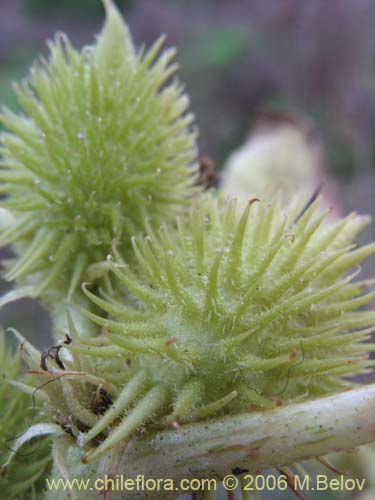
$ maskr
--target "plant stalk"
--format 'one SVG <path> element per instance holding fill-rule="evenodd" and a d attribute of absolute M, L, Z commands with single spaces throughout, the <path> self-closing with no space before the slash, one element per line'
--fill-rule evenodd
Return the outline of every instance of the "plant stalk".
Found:
<path fill-rule="evenodd" d="M 147 478 L 215 478 L 220 479 L 237 467 L 252 472 L 290 464 L 324 455 L 334 451 L 345 451 L 373 441 L 375 437 L 375 383 L 317 400 L 282 407 L 269 411 L 247 413 L 225 417 L 214 421 L 197 423 L 180 427 L 179 429 L 160 432 L 134 439 L 125 447 L 120 447 L 114 455 L 102 459 L 99 469 L 103 473 L 122 474 L 127 478 L 134 478 L 138 475 L 143 475 Z"/>
<path fill-rule="evenodd" d="M 56 437 L 54 448 L 54 468 L 53 477 L 66 479 L 89 478 L 90 484 L 98 478 L 114 478 L 133 479 L 135 485 L 138 475 L 146 479 L 173 479 L 174 485 L 178 485 L 181 479 L 213 479 L 220 480 L 237 468 L 257 473 L 267 469 L 278 468 L 322 456 L 334 451 L 347 451 L 375 440 L 375 383 L 313 401 L 290 405 L 272 410 L 239 414 L 210 421 L 186 425 L 174 430 L 146 434 L 112 450 L 102 458 L 86 465 L 81 462 L 82 452 L 66 435 Z M 137 499 L 141 500 L 161 498 L 167 500 L 178 498 L 176 491 L 138 489 L 121 489 L 107 490 L 111 500 Z M 91 489 L 85 491 L 72 489 L 69 498 L 88 500 L 93 498 Z M 49 490 L 44 500 L 59 500 L 61 492 Z M 97 498 L 108 498 L 100 496 L 104 492 L 99 490 Z"/>

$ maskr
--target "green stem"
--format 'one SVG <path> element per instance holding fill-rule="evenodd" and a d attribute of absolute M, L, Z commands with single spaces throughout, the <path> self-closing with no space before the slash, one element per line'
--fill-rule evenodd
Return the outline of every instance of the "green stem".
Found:
<path fill-rule="evenodd" d="M 214 477 L 220 479 L 237 467 L 251 471 L 255 471 L 292 464 L 304 460 L 324 455 L 333 451 L 344 451 L 373 441 L 375 436 L 375 383 L 331 396 L 298 404 L 294 404 L 269 411 L 246 413 L 205 422 L 182 426 L 181 428 L 157 433 L 133 440 L 126 449 L 120 447 L 115 456 L 110 461 L 115 469 L 111 473 L 123 474 L 127 477 L 135 477 L 139 474 L 155 478 L 203 478 Z M 105 457 L 100 466 L 101 471 L 106 469 Z"/>
<path fill-rule="evenodd" d="M 375 383 L 331 396 L 267 411 L 246 413 L 182 426 L 176 429 L 139 436 L 106 454 L 99 460 L 84 466 L 81 461 L 82 451 L 65 436 L 57 438 L 54 450 L 61 440 L 59 460 L 55 460 L 54 477 L 62 477 L 77 478 L 84 476 L 91 479 L 123 476 L 124 480 L 138 477 L 161 479 L 172 478 L 177 485 L 180 479 L 214 478 L 220 480 L 236 467 L 254 472 L 285 466 L 324 455 L 334 451 L 344 451 L 372 442 L 375 436 Z M 175 492 L 154 491 L 137 491 L 137 499 L 175 499 Z M 135 491 L 111 491 L 111 500 L 133 499 Z M 92 492 L 81 492 L 80 500 L 92 499 Z M 54 500 L 59 498 L 50 491 L 44 500 Z"/>

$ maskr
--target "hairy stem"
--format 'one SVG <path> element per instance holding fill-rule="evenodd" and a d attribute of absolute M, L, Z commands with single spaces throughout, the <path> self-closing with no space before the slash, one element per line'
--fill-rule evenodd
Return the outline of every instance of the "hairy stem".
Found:
<path fill-rule="evenodd" d="M 121 474 L 128 478 L 140 474 L 150 478 L 203 478 L 214 477 L 220 479 L 236 467 L 253 471 L 286 465 L 327 454 L 333 451 L 344 451 L 373 441 L 375 436 L 375 383 L 332 396 L 298 404 L 289 405 L 270 411 L 242 414 L 185 426 L 178 429 L 157 433 L 133 440 L 127 447 L 121 447 L 110 457 L 104 457 L 99 466 L 100 473 Z M 147 492 L 140 493 L 142 498 L 147 498 Z"/>

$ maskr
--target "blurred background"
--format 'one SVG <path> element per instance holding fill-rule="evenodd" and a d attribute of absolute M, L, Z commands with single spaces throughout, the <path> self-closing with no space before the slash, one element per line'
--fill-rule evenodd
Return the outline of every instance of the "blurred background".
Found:
<path fill-rule="evenodd" d="M 118 4 L 125 16 L 137 45 L 149 45 L 162 33 L 168 34 L 167 45 L 177 46 L 181 78 L 185 83 L 200 132 L 199 139 L 200 154 L 210 156 L 219 172 L 232 150 L 239 147 L 258 123 L 261 111 L 269 116 L 286 117 L 296 114 L 305 122 L 313 123 L 314 137 L 319 143 L 325 170 L 334 186 L 335 199 L 344 214 L 352 210 L 373 214 L 375 203 L 374 144 L 375 116 L 375 38 L 373 32 L 375 17 L 375 3 L 371 0 L 158 0 L 117 0 Z M 66 32 L 77 47 L 93 41 L 102 24 L 104 12 L 100 0 L 0 0 L 0 103 L 18 109 L 11 88 L 11 82 L 26 76 L 29 65 L 39 53 L 46 53 L 46 41 L 58 30 Z M 45 347 L 48 342 L 49 319 L 40 306 L 27 299 L 0 310 L 0 322 L 4 327 L 12 326 L 24 333 L 39 347 Z M 374 224 L 360 238 L 360 243 L 374 239 Z M 365 264 L 364 275 L 369 276 L 374 268 L 374 259 Z M 8 285 L 1 281 L 0 293 L 4 292 Z"/>

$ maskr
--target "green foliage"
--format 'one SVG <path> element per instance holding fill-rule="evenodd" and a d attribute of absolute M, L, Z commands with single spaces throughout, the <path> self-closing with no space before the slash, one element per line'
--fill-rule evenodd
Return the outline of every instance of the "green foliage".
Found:
<path fill-rule="evenodd" d="M 347 272 L 375 251 L 373 244 L 357 248 L 351 243 L 368 219 L 352 215 L 335 223 L 323 223 L 327 213 L 320 214 L 315 203 L 296 221 L 298 210 L 292 205 L 285 215 L 278 202 L 254 204 L 253 199 L 239 218 L 235 201 L 226 205 L 208 195 L 197 201 L 186 216 L 178 219 L 176 232 L 164 223 L 158 231 L 146 224 L 146 236 L 132 239 L 138 267 L 129 266 L 116 251 L 114 260 L 109 260 L 111 270 L 123 286 L 126 298 L 95 295 L 84 285 L 85 294 L 104 312 L 99 316 L 87 311 L 88 318 L 102 327 L 102 335 L 93 339 L 80 337 L 70 322 L 72 362 L 68 362 L 69 370 L 87 373 L 81 380 L 61 381 L 62 390 L 51 389 L 52 408 L 73 417 L 77 426 L 89 429 L 80 442 L 97 447 L 85 457 L 90 461 L 127 438 L 130 434 L 148 421 L 161 425 L 205 419 L 215 414 L 272 408 L 278 405 L 337 392 L 352 385 L 341 376 L 357 374 L 374 363 L 366 357 L 370 344 L 361 343 L 372 333 L 375 313 L 357 309 L 375 298 L 375 292 L 363 293 L 364 283 L 352 283 L 354 275 Z M 82 390 L 81 384 L 85 377 L 90 389 Z"/>
<path fill-rule="evenodd" d="M 227 28 L 212 28 L 209 30 L 196 34 L 191 46 L 190 63 L 192 66 L 192 70 L 203 67 L 206 69 L 215 70 L 224 69 L 237 61 L 239 57 L 249 50 L 250 39 L 243 31 Z M 185 58 L 189 59 L 189 53 Z"/>
<path fill-rule="evenodd" d="M 1 368 L 0 379 L 0 497 L 6 499 L 29 500 L 35 492 L 41 491 L 44 487 L 44 478 L 48 470 L 51 460 L 49 454 L 49 441 L 45 438 L 37 438 L 24 445 L 14 457 L 7 467 L 3 467 L 7 456 L 14 445 L 15 440 L 26 431 L 32 415 L 32 399 L 29 395 L 12 386 L 8 381 L 16 379 L 19 375 L 20 363 L 20 358 L 18 354 L 12 355 L 6 350 L 4 335 L 0 332 L 0 364 Z M 39 409 L 35 408 L 35 415 L 33 424 L 40 421 Z"/>
<path fill-rule="evenodd" d="M 34 16 L 40 16 L 47 15 L 53 12 L 57 12 L 67 14 L 71 14 L 81 16 L 94 16 L 102 14 L 102 7 L 100 2 L 96 0 L 64 0 L 63 2 L 47 0 L 26 0 L 26 11 Z M 117 5 L 122 8 L 131 4 L 133 0 L 114 0 Z"/>
<path fill-rule="evenodd" d="M 193 117 L 187 113 L 188 99 L 178 81 L 171 78 L 177 67 L 171 62 L 176 51 L 167 49 L 158 56 L 163 40 L 159 39 L 148 52 L 136 52 L 127 29 L 115 7 L 107 1 L 107 21 L 95 45 L 76 52 L 64 35 L 58 36 L 50 46 L 49 60 L 42 60 L 32 68 L 28 79 L 17 86 L 16 93 L 24 114 L 16 114 L 8 109 L 3 110 L 1 118 L 8 131 L 1 134 L 1 192 L 7 196 L 1 205 L 9 211 L 9 222 L 1 228 L 0 245 L 14 244 L 20 258 L 7 274 L 9 280 L 21 280 L 31 275 L 32 296 L 36 297 L 52 287 L 58 288 L 70 299 L 90 264 L 104 260 L 114 243 L 128 257 L 130 249 L 130 237 L 139 232 L 146 216 L 155 225 L 170 218 L 184 206 L 195 191 L 195 131 L 192 127 Z"/>

